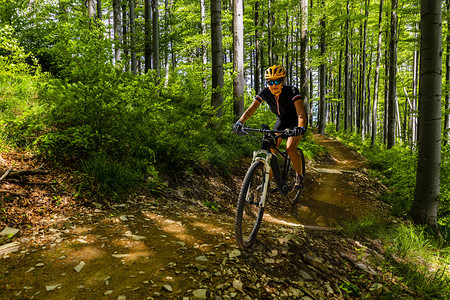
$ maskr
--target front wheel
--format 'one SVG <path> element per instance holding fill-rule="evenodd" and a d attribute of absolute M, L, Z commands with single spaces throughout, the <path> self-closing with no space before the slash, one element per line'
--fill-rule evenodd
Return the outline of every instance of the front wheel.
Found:
<path fill-rule="evenodd" d="M 295 188 L 295 184 L 296 172 L 292 164 L 290 162 L 289 167 L 287 181 L 287 187 L 289 192 L 287 193 L 287 197 L 291 203 L 291 204 L 295 204 L 298 203 L 300 197 L 302 192 L 303 187 L 299 188 Z M 302 169 L 302 173 L 304 177 L 304 179 L 306 174 L 305 167 L 305 162 L 304 155 L 301 149 L 297 148 L 297 150 L 299 154 L 301 159 Z"/>
<path fill-rule="evenodd" d="M 238 199 L 235 223 L 235 230 L 237 245 L 241 248 L 247 248 L 252 246 L 256 240 L 256 237 L 262 220 L 264 211 L 264 207 L 262 206 L 263 192 L 265 181 L 264 163 L 260 161 L 255 161 L 250 167 L 244 179 Z"/>

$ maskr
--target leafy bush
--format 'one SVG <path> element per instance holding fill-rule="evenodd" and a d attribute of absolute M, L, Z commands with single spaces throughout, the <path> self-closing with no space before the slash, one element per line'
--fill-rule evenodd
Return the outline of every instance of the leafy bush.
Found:
<path fill-rule="evenodd" d="M 18 42 L 14 37 L 14 32 L 12 28 L 8 26 L 0 27 L 0 128 L 1 138 L 4 144 L 13 144 L 26 145 L 23 135 L 29 130 L 25 120 L 32 110 L 36 111 L 40 110 L 35 104 L 37 92 L 35 83 L 41 76 L 39 69 L 36 65 L 27 63 L 30 59 L 30 55 L 25 53 L 24 49 L 20 46 Z M 14 123 L 17 123 L 20 129 L 17 129 Z M 28 121 L 29 124 L 34 122 Z"/>

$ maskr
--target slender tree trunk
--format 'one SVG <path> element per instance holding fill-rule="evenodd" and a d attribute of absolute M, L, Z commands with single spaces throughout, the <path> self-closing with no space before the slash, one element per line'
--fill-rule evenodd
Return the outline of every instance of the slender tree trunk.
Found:
<path fill-rule="evenodd" d="M 255 68 L 254 75 L 254 89 L 257 95 L 259 93 L 260 87 L 260 83 L 261 65 L 259 57 L 260 57 L 260 35 L 258 27 L 259 25 L 259 2 L 258 0 L 255 4 L 254 10 L 255 24 L 255 63 L 254 70 Z"/>
<path fill-rule="evenodd" d="M 135 12 L 135 0 L 129 0 L 130 20 L 130 28 L 131 58 L 131 71 L 135 76 L 137 73 L 137 66 L 136 47 L 136 25 L 135 21 L 136 17 Z"/>
<path fill-rule="evenodd" d="M 344 75 L 345 79 L 344 102 L 344 130 L 347 132 L 349 129 L 349 106 L 350 108 L 349 102 L 351 101 L 350 96 L 351 87 L 350 86 L 350 74 L 349 70 L 350 66 L 349 40 L 349 16 L 350 12 L 349 5 L 349 1 L 347 0 L 347 18 L 345 26 L 346 45 L 345 46 L 345 60 Z"/>
<path fill-rule="evenodd" d="M 361 77 L 360 75 L 361 87 L 361 99 L 360 118 L 361 122 L 360 123 L 360 129 L 363 138 L 365 135 L 365 125 L 367 121 L 365 117 L 366 113 L 365 103 L 366 95 L 366 65 L 367 55 L 366 51 L 367 39 L 367 23 L 369 11 L 368 9 L 370 4 L 370 0 L 366 0 L 365 9 L 365 18 L 363 26 L 363 36 L 362 55 Z"/>
<path fill-rule="evenodd" d="M 207 63 L 207 52 L 206 41 L 203 40 L 206 34 L 206 5 L 205 0 L 200 0 L 201 21 L 201 26 L 202 44 L 201 48 L 202 64 L 202 70 L 204 71 L 206 67 Z M 203 87 L 206 91 L 207 85 L 207 79 L 205 75 L 202 79 Z"/>
<path fill-rule="evenodd" d="M 308 0 L 301 0 L 301 14 L 300 45 L 300 62 L 301 66 L 300 73 L 300 93 L 304 103 L 308 104 L 304 109 L 308 112 L 309 103 L 308 99 L 308 68 L 306 59 L 308 54 L 308 38 L 309 40 L 308 33 Z"/>
<path fill-rule="evenodd" d="M 318 130 L 320 134 L 325 134 L 326 118 L 326 99 L 325 101 L 326 84 L 325 61 L 324 63 L 325 57 L 325 35 L 326 31 L 325 16 L 322 16 L 320 23 L 321 34 L 320 41 L 320 50 L 323 61 L 319 67 L 319 89 L 320 87 L 319 94 L 320 99 L 319 112 L 319 123 Z M 324 8 L 324 1 L 322 0 L 322 5 Z"/>
<path fill-rule="evenodd" d="M 121 15 L 120 13 L 121 9 L 120 0 L 113 0 L 113 11 L 114 37 L 115 47 L 114 45 L 115 53 L 115 63 L 117 64 L 120 62 L 121 56 L 122 39 L 121 24 Z"/>
<path fill-rule="evenodd" d="M 411 209 L 409 213 L 416 224 L 427 224 L 437 232 L 437 215 L 439 203 L 440 170 L 441 156 L 441 97 L 442 63 L 442 14 L 441 1 L 437 0 L 422 0 L 421 9 L 421 33 L 419 99 L 419 132 L 418 159 L 416 183 L 415 198 Z"/>
<path fill-rule="evenodd" d="M 155 70 L 158 77 L 160 76 L 160 70 L 159 49 L 159 19 L 158 0 L 152 0 L 152 42 L 153 50 L 152 55 L 153 53 L 152 60 L 152 69 Z"/>
<path fill-rule="evenodd" d="M 243 12 L 243 0 L 233 0 L 233 67 L 236 77 L 233 81 L 233 95 L 234 99 L 233 106 L 233 111 L 235 116 L 238 117 L 242 115 L 244 111 L 244 35 Z"/>
<path fill-rule="evenodd" d="M 342 93 L 342 63 L 339 63 L 338 84 L 338 99 L 336 117 L 336 130 L 338 133 L 341 129 L 341 113 Z M 339 52 L 339 62 L 342 62 L 343 57 L 343 53 L 342 48 Z"/>
<path fill-rule="evenodd" d="M 129 71 L 130 65 L 129 57 L 128 34 L 128 29 L 127 24 L 128 26 L 127 15 L 127 7 L 126 2 L 122 2 L 121 6 L 122 8 L 122 47 L 125 58 L 126 58 L 125 63 L 125 71 Z"/>
<path fill-rule="evenodd" d="M 414 147 L 417 141 L 418 137 L 417 130 L 418 132 L 417 115 L 417 110 L 418 96 L 417 98 L 418 93 L 417 92 L 418 88 L 419 56 L 419 51 L 415 49 L 414 53 L 413 64 L 413 77 L 412 96 L 413 94 L 412 105 L 413 115 L 411 119 L 412 134 L 411 145 L 413 147 Z"/>
<path fill-rule="evenodd" d="M 272 44 L 273 43 L 272 38 L 272 21 L 273 19 L 271 9 L 271 1 L 273 0 L 268 0 L 268 16 L 267 21 L 268 39 L 268 61 L 270 66 L 271 66 L 273 65 L 273 61 Z"/>
<path fill-rule="evenodd" d="M 398 0 L 392 0 L 391 21 L 391 25 L 390 48 L 389 46 L 390 52 L 389 57 L 390 61 L 389 66 L 389 88 L 388 121 L 387 144 L 388 149 L 392 148 L 395 144 L 396 131 L 397 113 L 396 85 L 397 65 L 397 22 L 398 24 L 397 16 L 397 12 Z"/>
<path fill-rule="evenodd" d="M 102 20 L 102 2 L 101 0 L 97 0 L 97 18 L 98 20 Z"/>
<path fill-rule="evenodd" d="M 95 5 L 94 0 L 89 0 L 87 1 L 88 9 L 88 14 L 90 19 L 93 20 L 95 17 L 96 12 L 95 11 Z"/>
<path fill-rule="evenodd" d="M 211 36 L 212 58 L 212 87 L 213 91 L 211 100 L 211 104 L 213 108 L 217 110 L 217 116 L 222 118 L 223 112 L 222 104 L 223 102 L 222 90 L 224 85 L 223 56 L 222 35 L 221 12 L 221 0 L 211 0 Z"/>
<path fill-rule="evenodd" d="M 450 139 L 450 89 L 449 91 L 450 83 L 450 20 L 447 18 L 447 30 L 446 43 L 447 47 L 446 62 L 446 77 L 445 108 L 444 131 L 444 144 L 447 145 Z M 450 13 L 450 0 L 446 0 L 447 13 Z"/>
<path fill-rule="evenodd" d="M 145 33 L 144 52 L 145 66 L 144 68 L 146 74 L 151 68 L 152 49 L 151 28 L 152 23 L 151 18 L 151 0 L 145 0 L 145 12 L 144 10 L 145 18 L 144 16 L 145 22 Z"/>

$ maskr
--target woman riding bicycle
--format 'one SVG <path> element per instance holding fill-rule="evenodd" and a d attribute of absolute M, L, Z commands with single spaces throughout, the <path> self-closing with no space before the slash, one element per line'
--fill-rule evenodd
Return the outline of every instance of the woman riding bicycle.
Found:
<path fill-rule="evenodd" d="M 299 142 L 307 129 L 308 121 L 307 115 L 298 88 L 291 86 L 283 85 L 286 75 L 285 69 L 279 65 L 275 65 L 265 70 L 265 78 L 268 86 L 262 90 L 236 123 L 233 126 L 234 133 L 238 134 L 242 131 L 243 123 L 249 119 L 253 115 L 263 100 L 268 104 L 271 110 L 277 117 L 274 130 L 294 129 L 294 135 L 287 139 L 286 149 L 292 162 L 294 168 L 297 174 L 295 184 L 295 188 L 301 188 L 303 180 L 301 158 L 296 150 Z M 280 144 L 282 139 L 278 139 L 277 148 Z"/>

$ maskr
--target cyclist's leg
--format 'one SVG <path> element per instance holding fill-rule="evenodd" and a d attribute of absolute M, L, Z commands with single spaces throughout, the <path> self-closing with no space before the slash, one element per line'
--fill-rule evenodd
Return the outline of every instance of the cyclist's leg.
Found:
<path fill-rule="evenodd" d="M 290 158 L 292 163 L 295 170 L 298 175 L 303 175 L 302 166 L 301 156 L 299 154 L 297 150 L 298 145 L 302 137 L 303 136 L 295 136 L 293 137 L 289 137 L 287 140 L 286 149 Z"/>

